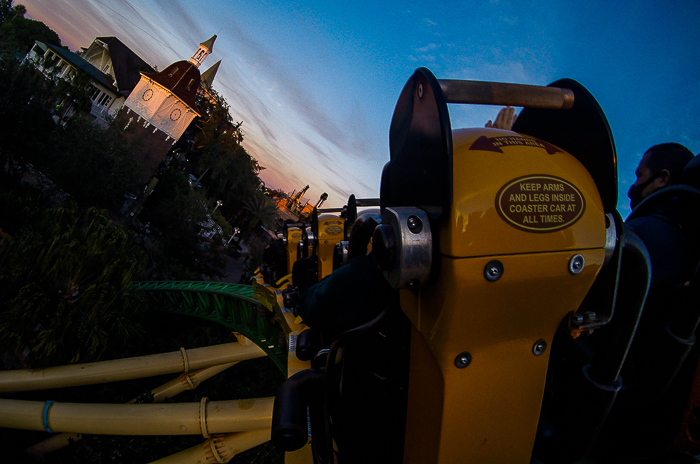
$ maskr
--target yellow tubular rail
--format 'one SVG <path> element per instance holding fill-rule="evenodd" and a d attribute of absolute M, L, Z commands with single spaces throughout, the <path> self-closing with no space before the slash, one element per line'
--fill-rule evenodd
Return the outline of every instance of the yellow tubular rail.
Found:
<path fill-rule="evenodd" d="M 152 403 L 158 403 L 163 402 L 164 400 L 175 396 L 183 391 L 195 389 L 202 381 L 206 380 L 238 363 L 234 362 L 203 369 L 187 374 L 182 374 L 177 378 L 158 387 L 152 390 L 153 398 Z M 136 403 L 137 399 L 135 398 L 126 403 L 131 404 Z"/>
<path fill-rule="evenodd" d="M 181 349 L 181 351 L 126 359 L 53 367 L 40 370 L 20 370 L 0 372 L 0 392 L 28 391 L 105 383 L 182 372 L 188 373 L 195 370 L 266 356 L 265 352 L 256 345 L 244 345 L 235 342 L 190 350 Z"/>
<path fill-rule="evenodd" d="M 270 429 L 274 397 L 265 398 L 210 402 L 205 398 L 199 403 L 157 404 L 88 404 L 44 402 L 0 399 L 0 427 L 52 432 L 64 432 L 113 435 L 193 435 L 200 434 L 207 438 L 214 434 Z"/>
<path fill-rule="evenodd" d="M 152 403 L 159 403 L 184 391 L 194 389 L 203 381 L 208 379 L 234 365 L 238 363 L 230 363 L 200 370 L 187 374 L 182 374 L 177 378 L 154 389 L 150 392 L 153 396 Z M 31 456 L 38 457 L 57 450 L 69 445 L 70 441 L 77 441 L 81 439 L 81 435 L 77 433 L 69 433 L 65 432 L 54 435 L 49 438 L 26 449 L 25 452 Z M 133 399 L 126 404 L 133 404 L 137 399 Z"/>

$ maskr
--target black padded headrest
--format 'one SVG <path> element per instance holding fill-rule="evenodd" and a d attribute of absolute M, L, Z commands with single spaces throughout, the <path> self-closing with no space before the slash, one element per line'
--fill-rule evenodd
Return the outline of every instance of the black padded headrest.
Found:
<path fill-rule="evenodd" d="M 696 156 L 685 166 L 681 179 L 681 184 L 688 185 L 700 189 L 700 156 Z"/>

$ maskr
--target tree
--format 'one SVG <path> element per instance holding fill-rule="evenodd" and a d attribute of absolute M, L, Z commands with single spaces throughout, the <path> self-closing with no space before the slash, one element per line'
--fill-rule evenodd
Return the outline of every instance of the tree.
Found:
<path fill-rule="evenodd" d="M 27 11 L 23 5 L 12 6 L 12 0 L 4 0 L 0 2 L 0 50 L 6 52 L 17 52 L 23 55 L 27 54 L 36 40 L 58 46 L 62 46 L 58 34 L 41 21 L 32 20 L 24 17 Z"/>
<path fill-rule="evenodd" d="M 60 40 L 57 34 L 43 23 L 24 18 L 27 9 L 22 5 L 12 6 L 12 0 L 0 0 L 0 166 L 12 174 L 18 157 L 27 157 L 47 151 L 47 142 L 55 126 L 52 117 L 57 105 L 74 105 L 80 108 L 89 108 L 90 102 L 87 90 L 90 83 L 89 77 L 85 71 L 79 70 L 72 75 L 72 79 L 63 79 L 46 76 L 31 63 L 19 64 L 14 53 L 26 54 L 36 40 L 61 46 Z"/>
<path fill-rule="evenodd" d="M 113 121 L 106 129 L 101 128 L 87 115 L 77 114 L 63 127 L 57 128 L 53 133 L 50 141 L 51 148 L 42 162 L 51 178 L 66 191 L 83 207 L 92 206 L 119 211 L 124 203 L 126 194 L 139 194 L 147 182 L 149 173 L 134 155 L 139 149 L 139 138 L 127 133 L 121 125 Z"/>
<path fill-rule="evenodd" d="M 46 174 L 64 190 L 70 193 L 81 206 L 96 206 L 118 212 L 124 202 L 124 193 L 139 193 L 146 181 L 146 171 L 133 155 L 139 144 L 137 137 L 125 137 L 123 126 L 113 123 L 105 130 L 95 125 L 90 116 L 78 113 L 64 127 L 54 124 L 53 118 L 56 107 L 65 108 L 69 106 L 86 111 L 92 106 L 88 91 L 92 88 L 91 79 L 87 72 L 78 69 L 67 79 L 56 77 L 52 74 L 45 75 L 30 63 L 19 65 L 14 59 L 2 59 L 0 63 L 0 165 L 11 174 L 22 159 L 29 161 Z M 58 109 L 59 116 L 65 111 Z"/>
<path fill-rule="evenodd" d="M 12 12 L 13 6 L 12 7 L 13 0 L 0 0 L 0 25 L 2 25 Z"/>
<path fill-rule="evenodd" d="M 42 198 L 42 194 L 31 186 L 18 184 L 12 177 L 4 173 L 0 172 L 0 230 L 13 236 L 23 228 L 30 226 L 47 206 L 46 201 Z"/>
<path fill-rule="evenodd" d="M 103 210 L 91 209 L 81 216 L 73 205 L 55 207 L 45 212 L 38 223 L 13 238 L 5 238 L 0 243 L 0 300 L 4 303 L 0 312 L 0 350 L 7 352 L 28 350 L 26 361 L 32 368 L 70 363 L 95 361 L 107 357 L 120 357 L 134 337 L 142 333 L 138 322 L 142 308 L 140 299 L 128 288 L 131 281 L 142 276 L 146 257 L 135 245 L 130 233 L 112 224 Z"/>
<path fill-rule="evenodd" d="M 224 215 L 229 217 L 243 208 L 243 200 L 254 193 L 260 184 L 259 173 L 264 168 L 252 157 L 247 152 L 241 144 L 243 140 L 242 123 L 233 121 L 230 115 L 229 107 L 224 98 L 211 90 L 209 96 L 199 96 L 198 101 L 198 108 L 202 116 L 196 119 L 181 139 L 176 149 L 181 152 L 185 152 L 193 173 L 197 174 L 205 186 L 209 197 L 224 200 Z"/>
<path fill-rule="evenodd" d="M 0 59 L 0 165 L 11 173 L 15 167 L 15 161 L 20 157 L 30 157 L 34 154 L 44 153 L 48 151 L 48 140 L 55 126 L 51 116 L 51 106 L 54 99 L 54 89 L 43 75 L 30 64 L 20 65 L 13 59 Z"/>
<path fill-rule="evenodd" d="M 234 123 L 231 118 L 228 105 L 222 97 L 212 91 L 211 98 L 198 98 L 198 107 L 203 116 L 195 121 L 196 131 L 190 153 L 190 159 L 196 172 L 207 172 L 210 178 L 215 179 L 225 172 L 230 158 L 234 156 L 243 139 L 241 128 L 242 123 Z"/>
<path fill-rule="evenodd" d="M 218 209 L 212 214 L 212 219 L 221 227 L 224 234 L 229 236 L 233 234 L 233 229 L 229 222 L 225 219 Z"/>
<path fill-rule="evenodd" d="M 259 225 L 268 228 L 273 228 L 276 224 L 279 217 L 279 212 L 274 201 L 260 192 L 257 192 L 244 201 L 244 209 L 250 213 L 251 218 L 248 224 L 250 230 L 252 230 Z"/>
<path fill-rule="evenodd" d="M 150 222 L 152 235 L 155 239 L 153 268 L 150 278 L 157 279 L 175 279 L 186 280 L 199 279 L 203 274 L 213 276 L 222 274 L 223 259 L 208 242 L 202 242 L 197 236 L 207 219 L 206 200 L 200 192 L 192 189 L 184 175 L 172 169 L 166 169 L 158 174 L 159 181 L 157 187 L 145 202 L 143 211 L 138 218 L 143 222 Z"/>

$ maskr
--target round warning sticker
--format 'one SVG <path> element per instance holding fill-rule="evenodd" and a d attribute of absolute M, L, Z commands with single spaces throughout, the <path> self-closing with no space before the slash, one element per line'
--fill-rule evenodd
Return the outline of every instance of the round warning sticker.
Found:
<path fill-rule="evenodd" d="M 495 200 L 497 212 L 503 220 L 513 227 L 527 232 L 540 233 L 557 231 L 573 225 L 582 215 L 585 209 L 585 200 L 580 191 L 571 183 L 561 178 L 545 175 L 531 175 L 514 179 L 502 187 L 498 192 Z"/>

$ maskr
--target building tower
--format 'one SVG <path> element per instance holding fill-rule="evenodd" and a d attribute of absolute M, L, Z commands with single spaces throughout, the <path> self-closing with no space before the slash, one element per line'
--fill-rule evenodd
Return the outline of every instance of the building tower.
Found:
<path fill-rule="evenodd" d="M 215 35 L 206 41 L 200 44 L 197 50 L 190 59 L 189 62 L 199 67 L 204 60 L 213 50 L 213 45 L 218 35 Z"/>
<path fill-rule="evenodd" d="M 184 60 L 173 63 L 160 72 L 152 73 L 141 73 L 141 78 L 127 99 L 119 114 L 126 122 L 126 127 L 133 127 L 135 131 L 143 139 L 143 162 L 154 172 L 174 143 L 178 140 L 195 117 L 199 115 L 196 106 L 196 95 L 200 88 L 201 80 L 199 65 L 211 53 L 216 35 L 201 44 L 190 60 Z"/>

